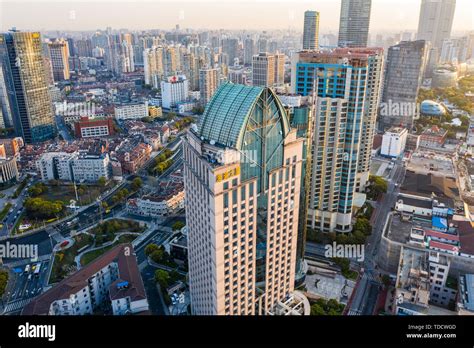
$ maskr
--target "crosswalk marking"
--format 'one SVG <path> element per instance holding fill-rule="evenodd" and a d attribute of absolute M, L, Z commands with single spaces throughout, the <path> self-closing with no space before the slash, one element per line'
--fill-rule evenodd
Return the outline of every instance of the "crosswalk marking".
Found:
<path fill-rule="evenodd" d="M 4 312 L 5 313 L 13 312 L 23 308 L 25 306 L 33 299 L 31 298 L 27 298 L 25 299 L 19 300 L 12 302 L 8 303 L 5 307 Z"/>
<path fill-rule="evenodd" d="M 349 311 L 347 315 L 352 316 L 360 316 L 361 314 L 359 310 L 352 309 L 350 310 Z"/>

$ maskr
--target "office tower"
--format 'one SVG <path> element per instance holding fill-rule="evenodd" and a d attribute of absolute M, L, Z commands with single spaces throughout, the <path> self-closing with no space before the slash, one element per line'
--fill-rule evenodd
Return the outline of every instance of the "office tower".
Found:
<path fill-rule="evenodd" d="M 206 109 L 197 128 L 188 132 L 183 148 L 188 242 L 189 281 L 192 313 L 199 315 L 262 315 L 275 313 L 273 308 L 293 294 L 294 286 L 298 219 L 303 141 L 295 136 L 297 131 L 290 129 L 287 114 L 277 96 L 268 88 L 228 84 L 220 87 Z"/>
<path fill-rule="evenodd" d="M 417 36 L 417 40 L 424 40 L 431 43 L 432 47 L 440 51 L 442 47 L 443 40 L 450 38 L 455 10 L 456 4 L 456 0 L 422 0 Z"/>
<path fill-rule="evenodd" d="M 254 56 L 252 62 L 252 80 L 254 86 L 269 87 L 273 87 L 275 83 L 275 71 L 277 70 L 275 66 L 275 56 L 268 53 L 263 52 Z"/>
<path fill-rule="evenodd" d="M 200 103 L 205 106 L 210 100 L 214 94 L 217 89 L 219 85 L 218 69 L 212 68 L 205 68 L 199 70 L 199 81 L 200 99 Z"/>
<path fill-rule="evenodd" d="M 383 49 L 359 48 L 341 48 L 325 52 L 304 51 L 296 54 L 292 57 L 292 92 L 304 96 L 312 95 L 315 82 L 317 96 L 313 130 L 312 164 L 306 175 L 311 175 L 307 221 L 309 227 L 319 229 L 326 232 L 347 232 L 351 231 L 352 205 L 358 182 L 362 188 L 365 184 L 363 180 L 368 177 L 366 161 L 370 162 L 370 156 L 365 158 L 365 152 L 372 148 L 377 106 L 380 84 L 380 76 L 383 63 Z"/>
<path fill-rule="evenodd" d="M 67 41 L 63 39 L 57 39 L 52 42 L 48 42 L 49 54 L 53 75 L 54 81 L 57 82 L 67 80 L 69 80 L 70 76 L 69 65 L 69 50 Z"/>
<path fill-rule="evenodd" d="M 277 53 L 278 49 L 278 42 L 276 41 L 271 41 L 269 45 L 269 52 L 273 54 Z"/>
<path fill-rule="evenodd" d="M 439 63 L 442 64 L 453 64 L 455 65 L 463 63 L 467 61 L 468 57 L 469 41 L 469 36 L 464 37 L 447 39 L 443 40 L 442 46 Z"/>
<path fill-rule="evenodd" d="M 260 37 L 257 43 L 257 47 L 258 53 L 263 53 L 268 51 L 268 42 L 267 38 L 263 37 Z"/>
<path fill-rule="evenodd" d="M 0 108 L 2 112 L 3 124 L 8 128 L 13 128 L 12 112 L 10 106 L 10 102 L 8 96 L 6 84 L 6 81 L 4 73 L 4 69 L 0 60 Z"/>
<path fill-rule="evenodd" d="M 367 47 L 368 41 L 368 35 L 370 22 L 371 8 L 371 4 L 372 0 L 342 0 L 341 6 L 339 30 L 338 46 L 343 47 Z"/>
<path fill-rule="evenodd" d="M 227 66 L 228 65 L 234 65 L 235 58 L 239 58 L 239 43 L 238 39 L 234 38 L 229 38 L 222 41 L 222 49 L 223 53 L 227 54 L 228 58 Z"/>
<path fill-rule="evenodd" d="M 7 93 L 10 99 L 10 106 L 12 110 L 14 127 L 17 134 L 22 137 L 26 143 L 34 143 L 52 139 L 55 135 L 55 128 L 52 105 L 48 84 L 46 82 L 46 75 L 43 63 L 41 38 L 39 32 L 21 32 L 13 31 L 0 35 L 0 55 L 5 70 L 4 74 L 6 82 Z"/>
<path fill-rule="evenodd" d="M 77 56 L 82 57 L 92 57 L 92 49 L 93 49 L 91 40 L 89 39 L 82 39 L 76 41 L 77 55 Z M 101 47 L 105 49 L 106 48 L 98 45 L 94 45 L 94 47 Z"/>
<path fill-rule="evenodd" d="M 320 17 L 319 12 L 315 11 L 305 11 L 304 18 L 303 46 L 303 50 L 314 50 L 319 48 L 319 25 Z"/>
<path fill-rule="evenodd" d="M 403 126 L 410 129 L 417 112 L 416 106 L 419 89 L 421 85 L 428 55 L 428 46 L 424 40 L 403 42 L 389 48 L 387 57 L 382 102 L 383 103 L 380 112 L 380 123 L 379 127 L 381 130 L 395 126 Z"/>
<path fill-rule="evenodd" d="M 160 81 L 164 74 L 163 61 L 163 47 L 154 47 L 146 49 L 143 53 L 144 69 L 144 74 L 145 84 L 153 86 L 154 88 L 158 88 L 160 84 Z"/>
<path fill-rule="evenodd" d="M 253 39 L 249 37 L 247 37 L 244 41 L 244 65 L 247 66 L 251 66 L 252 62 L 252 58 L 255 53 L 256 53 L 255 48 L 255 44 Z"/>

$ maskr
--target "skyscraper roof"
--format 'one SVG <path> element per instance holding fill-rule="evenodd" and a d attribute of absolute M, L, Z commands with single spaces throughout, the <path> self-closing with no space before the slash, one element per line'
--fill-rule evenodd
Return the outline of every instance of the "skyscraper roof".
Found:
<path fill-rule="evenodd" d="M 226 146 L 240 149 L 242 141 L 246 123 L 261 94 L 264 92 L 265 88 L 261 87 L 255 87 L 226 83 L 218 89 L 206 108 L 201 120 L 199 127 L 198 135 L 207 141 L 211 141 Z M 285 134 L 289 131 L 288 120 L 284 117 L 286 126 Z"/>

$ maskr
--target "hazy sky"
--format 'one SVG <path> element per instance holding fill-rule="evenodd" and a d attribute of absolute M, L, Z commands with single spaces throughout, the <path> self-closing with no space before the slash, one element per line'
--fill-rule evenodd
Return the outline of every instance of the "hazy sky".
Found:
<path fill-rule="evenodd" d="M 303 14 L 306 9 L 316 10 L 321 13 L 321 30 L 337 30 L 339 21 L 340 0 L 168 0 L 40 0 L 0 0 L 0 29 L 4 31 L 12 27 L 22 30 L 32 29 L 37 30 L 90 30 L 107 27 L 137 29 L 169 29 L 178 24 L 183 28 L 236 29 L 285 29 L 290 28 L 301 30 L 303 25 Z M 416 30 L 418 22 L 421 0 L 373 0 L 372 10 L 371 31 L 384 30 Z M 453 31 L 464 30 L 474 30 L 474 0 L 458 0 Z"/>

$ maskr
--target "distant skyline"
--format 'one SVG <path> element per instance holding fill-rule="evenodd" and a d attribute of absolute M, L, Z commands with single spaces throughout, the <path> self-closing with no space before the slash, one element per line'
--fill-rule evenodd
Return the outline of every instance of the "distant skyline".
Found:
<path fill-rule="evenodd" d="M 0 0 L 0 12 L 1 32 L 14 27 L 20 30 L 71 30 L 76 31 L 102 29 L 109 26 L 115 29 L 125 28 L 130 30 L 147 29 L 172 29 L 178 23 L 181 28 L 202 29 L 247 29 L 251 30 L 292 29 L 303 31 L 304 11 L 312 9 L 321 13 L 321 31 L 338 31 L 340 7 L 340 0 L 167 0 L 101 0 L 97 1 L 85 0 L 76 1 L 42 0 Z M 373 0 L 370 30 L 373 33 L 379 31 L 416 31 L 418 24 L 421 0 Z M 474 0 L 457 0 L 457 5 L 453 28 L 453 32 L 469 30 L 474 30 Z"/>

